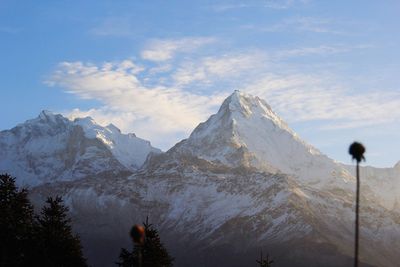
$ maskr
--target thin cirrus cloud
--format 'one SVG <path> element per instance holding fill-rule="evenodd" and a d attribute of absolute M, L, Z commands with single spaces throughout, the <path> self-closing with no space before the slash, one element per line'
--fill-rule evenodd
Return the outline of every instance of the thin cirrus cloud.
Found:
<path fill-rule="evenodd" d="M 277 32 L 288 32 L 297 33 L 308 32 L 318 34 L 326 34 L 343 35 L 347 33 L 343 29 L 343 25 L 340 28 L 337 24 L 337 21 L 328 18 L 310 17 L 288 17 L 290 18 L 283 19 L 277 22 L 262 26 L 250 24 L 242 25 L 241 28 L 247 30 L 253 30 L 263 32 L 268 32 L 272 33 Z M 345 21 L 340 24 L 347 24 Z M 352 25 L 347 25 L 348 27 Z"/>
<path fill-rule="evenodd" d="M 200 47 L 214 43 L 217 41 L 215 38 L 203 37 L 197 37 L 193 38 L 169 39 L 163 40 L 157 39 L 153 40 L 147 43 L 146 49 L 141 52 L 141 57 L 146 60 L 153 61 L 157 62 L 170 60 L 174 57 L 176 53 L 185 53 L 192 52 Z"/>
<path fill-rule="evenodd" d="M 282 50 L 277 52 L 276 55 L 277 58 L 285 58 L 298 56 L 317 55 L 328 55 L 347 52 L 353 49 L 353 47 L 347 46 L 340 46 L 324 45 L 320 45 L 322 46 L 312 47 L 303 47 L 299 48 Z"/>
<path fill-rule="evenodd" d="M 279 9 L 286 9 L 291 8 L 297 5 L 302 5 L 306 4 L 310 2 L 310 0 L 266 0 L 264 4 L 264 6 L 268 8 Z"/>
<path fill-rule="evenodd" d="M 375 47 L 371 44 L 359 44 L 355 45 L 323 45 L 307 47 L 301 47 L 290 49 L 281 49 L 274 52 L 272 56 L 276 60 L 281 60 L 283 59 L 316 55 L 317 56 L 328 56 L 336 54 L 341 54 L 349 52 L 356 50 L 362 50 L 369 49 Z"/>
<path fill-rule="evenodd" d="M 270 74 L 250 85 L 246 87 L 246 91 L 264 98 L 274 107 L 277 112 L 290 122 L 296 122 L 319 121 L 318 129 L 323 130 L 344 129 L 374 126 L 387 123 L 392 123 L 400 120 L 400 112 L 397 108 L 400 104 L 400 93 L 391 91 L 368 90 L 363 92 L 351 90 L 347 87 L 339 84 L 336 77 L 321 73 L 314 74 L 288 74 L 284 75 Z"/>
<path fill-rule="evenodd" d="M 121 62 L 108 62 L 98 65 L 80 62 L 62 62 L 46 82 L 50 86 L 58 86 L 64 88 L 68 92 L 84 99 L 95 99 L 104 104 L 99 108 L 84 111 L 76 109 L 68 114 L 73 117 L 84 116 L 92 116 L 100 122 L 112 122 L 120 127 L 125 131 L 135 131 L 138 135 L 151 140 L 163 148 L 167 148 L 179 138 L 183 138 L 195 127 L 197 123 L 205 119 L 206 114 L 210 114 L 211 110 L 219 105 L 225 95 L 213 94 L 206 96 L 188 92 L 177 88 L 160 86 L 146 87 L 138 77 L 143 68 L 137 65 L 132 60 L 125 60 Z M 171 136 L 172 140 L 165 140 L 165 136 Z"/>
<path fill-rule="evenodd" d="M 181 86 L 190 84 L 194 82 L 199 82 L 202 84 L 212 84 L 222 79 L 230 79 L 232 82 L 232 77 L 236 80 L 247 80 L 252 72 L 261 67 L 264 63 L 266 58 L 266 54 L 258 51 L 252 51 L 254 52 L 240 53 L 234 53 L 217 56 L 208 56 L 200 58 L 196 60 L 189 60 L 182 62 L 180 66 L 178 66 L 176 71 L 171 75 L 176 84 Z"/>
<path fill-rule="evenodd" d="M 324 46 L 296 48 L 270 52 L 253 51 L 224 54 L 219 56 L 211 55 L 194 55 L 190 52 L 216 41 L 212 38 L 185 38 L 181 40 L 156 40 L 141 53 L 144 60 L 138 61 L 127 60 L 97 64 L 79 62 L 61 62 L 46 82 L 50 86 L 56 86 L 83 99 L 95 99 L 101 102 L 102 106 L 86 110 L 75 109 L 66 113 L 72 117 L 91 116 L 101 124 L 113 123 L 126 132 L 135 132 L 141 137 L 151 140 L 156 146 L 166 149 L 185 137 L 202 121 L 215 112 L 224 99 L 236 88 L 264 98 L 288 123 L 318 121 L 318 128 L 324 130 L 365 127 L 400 121 L 400 93 L 393 91 L 366 90 L 362 92 L 348 89 L 349 85 L 338 83 L 339 77 L 316 69 L 302 70 L 288 62 L 281 63 L 282 57 L 291 58 L 313 54 L 328 54 L 343 53 L 356 49 L 364 49 L 364 46 Z M 168 64 L 145 67 L 148 60 Z M 179 59 L 179 53 L 186 53 L 190 55 Z M 200 86 L 203 91 L 196 90 Z"/>
<path fill-rule="evenodd" d="M 233 1 L 222 4 L 212 5 L 212 9 L 217 12 L 223 12 L 235 9 L 250 8 L 263 8 L 276 9 L 280 10 L 292 8 L 296 6 L 300 6 L 306 4 L 310 2 L 310 0 L 266 0 L 262 1 L 247 1 L 243 2 Z"/>

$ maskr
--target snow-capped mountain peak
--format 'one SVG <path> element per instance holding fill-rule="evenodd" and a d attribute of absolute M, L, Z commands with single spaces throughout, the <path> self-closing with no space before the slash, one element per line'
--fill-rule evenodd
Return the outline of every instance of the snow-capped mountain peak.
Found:
<path fill-rule="evenodd" d="M 279 127 L 288 131 L 293 132 L 289 128 L 287 124 L 277 115 L 265 101 L 258 97 L 254 97 L 241 91 L 235 90 L 234 93 L 229 96 L 224 102 L 221 109 L 228 107 L 229 112 L 241 114 L 248 118 L 252 116 L 263 117 L 269 119 L 275 123 Z"/>
<path fill-rule="evenodd" d="M 187 266 L 195 262 L 199 266 L 244 266 L 255 259 L 249 252 L 264 247 L 274 255 L 279 255 L 279 264 L 283 266 L 344 266 L 351 262 L 353 225 L 354 177 L 350 174 L 356 168 L 339 165 L 301 140 L 271 108 L 267 103 L 259 98 L 237 91 L 225 100 L 219 111 L 197 127 L 187 140 L 183 140 L 166 153 L 152 157 L 137 171 L 131 164 L 137 159 L 144 160 L 145 153 L 137 154 L 136 148 L 144 147 L 144 151 L 152 151 L 150 143 L 130 134 L 124 134 L 114 125 L 100 126 L 90 117 L 73 120 L 45 111 L 36 118 L 9 130 L 0 132 L 0 171 L 7 171 L 18 178 L 18 183 L 33 186 L 30 197 L 40 204 L 49 195 L 62 195 L 70 209 L 72 217 L 76 219 L 76 230 L 80 233 L 93 265 L 107 266 L 113 263 L 118 252 L 118 245 L 114 251 L 104 241 L 119 243 L 128 238 L 127 233 L 131 225 L 150 215 L 152 222 L 159 226 L 166 244 L 173 244 L 178 266 Z M 397 266 L 400 235 L 399 199 L 397 189 L 400 184 L 399 163 L 393 168 L 378 169 L 369 167 L 362 168 L 362 206 L 361 210 L 363 243 L 361 259 L 373 265 L 388 267 Z M 210 260 L 210 255 L 235 255 L 239 252 L 243 253 L 230 261 Z M 284 259 L 292 260 L 285 264 Z"/>
<path fill-rule="evenodd" d="M 46 182 L 65 180 L 73 180 L 103 172 L 111 172 L 132 171 L 141 167 L 150 152 L 158 153 L 162 151 L 152 147 L 150 142 L 137 137 L 133 134 L 122 134 L 118 128 L 111 124 L 105 127 L 98 125 L 92 118 L 88 117 L 72 121 L 59 114 L 54 114 L 49 111 L 42 111 L 37 118 L 29 120 L 11 129 L 0 132 L 0 171 L 20 177 L 19 182 L 25 185 L 36 185 Z"/>
<path fill-rule="evenodd" d="M 85 133 L 85 136 L 89 138 L 96 138 L 104 143 L 113 154 L 122 164 L 130 169 L 137 169 L 143 164 L 150 152 L 157 153 L 161 153 L 161 150 L 152 147 L 149 141 L 139 138 L 134 134 L 122 134 L 120 129 L 113 124 L 110 124 L 104 127 L 99 125 L 90 117 L 78 118 L 74 120 L 74 123 L 82 127 Z"/>
<path fill-rule="evenodd" d="M 35 127 L 39 131 L 42 127 L 42 131 L 44 128 L 57 126 L 60 127 L 65 126 L 69 124 L 69 120 L 61 115 L 59 114 L 55 114 L 50 111 L 46 110 L 42 110 L 37 117 L 26 121 L 26 122 L 18 124 L 16 128 L 20 127 L 21 128 L 28 128 Z"/>
<path fill-rule="evenodd" d="M 55 116 L 51 111 L 46 110 L 42 110 L 38 117 L 40 119 L 44 121 L 47 120 L 53 120 Z"/>
<path fill-rule="evenodd" d="M 217 113 L 213 115 L 205 122 L 200 124 L 192 133 L 188 139 L 178 144 L 170 151 L 179 154 L 189 154 L 212 162 L 230 165 L 241 165 L 251 166 L 272 172 L 281 172 L 294 175 L 311 184 L 328 183 L 333 181 L 323 181 L 322 177 L 343 176 L 350 178 L 334 161 L 323 155 L 315 148 L 301 140 L 271 108 L 264 100 L 239 91 L 236 91 L 225 100 Z"/>

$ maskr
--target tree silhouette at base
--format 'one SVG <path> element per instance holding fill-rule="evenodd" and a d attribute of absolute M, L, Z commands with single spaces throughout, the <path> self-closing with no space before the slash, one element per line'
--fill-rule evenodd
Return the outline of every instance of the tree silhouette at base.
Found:
<path fill-rule="evenodd" d="M 71 223 L 66 214 L 68 210 L 62 203 L 62 199 L 58 196 L 56 199 L 48 198 L 46 202 L 48 206 L 44 206 L 40 215 L 35 217 L 32 205 L 28 198 L 28 191 L 24 189 L 19 190 L 15 184 L 15 179 L 8 174 L 0 174 L 0 266 L 26 266 L 61 267 L 86 266 L 86 262 L 82 255 L 80 242 L 78 237 L 72 234 Z"/>
<path fill-rule="evenodd" d="M 87 266 L 86 261 L 83 256 L 82 251 L 82 247 L 78 236 L 74 236 L 72 232 L 71 219 L 67 218 L 68 207 L 64 206 L 61 197 L 53 198 L 49 197 L 46 202 L 47 206 L 42 207 L 41 215 L 38 219 L 39 225 L 38 234 L 42 261 L 41 266 Z"/>
<path fill-rule="evenodd" d="M 0 266 L 27 266 L 31 263 L 29 255 L 32 250 L 31 245 L 33 241 L 34 223 L 33 208 L 28 199 L 28 191 L 24 189 L 19 190 L 15 184 L 15 179 L 8 174 L 1 174 L 0 177 Z"/>
<path fill-rule="evenodd" d="M 119 258 L 120 262 L 117 263 L 118 266 L 125 267 L 169 267 L 173 266 L 173 258 L 169 255 L 167 251 L 161 242 L 158 232 L 152 225 L 148 223 L 148 218 L 146 218 L 146 222 L 143 225 L 145 229 L 145 236 L 144 241 L 142 245 L 138 244 L 135 245 L 132 252 L 130 252 L 123 248 L 121 251 Z"/>
<path fill-rule="evenodd" d="M 260 260 L 256 260 L 256 261 L 259 265 L 261 267 L 271 267 L 274 262 L 274 261 L 269 259 L 269 257 L 268 253 L 265 260 L 263 257 L 262 251 L 261 253 Z"/>

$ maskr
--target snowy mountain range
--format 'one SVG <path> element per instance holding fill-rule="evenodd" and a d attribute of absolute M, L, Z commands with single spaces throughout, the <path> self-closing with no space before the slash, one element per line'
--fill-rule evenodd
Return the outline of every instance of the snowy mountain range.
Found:
<path fill-rule="evenodd" d="M 133 134 L 124 135 L 114 126 L 101 127 L 89 118 L 71 120 L 44 111 L 37 118 L 0 133 L 0 171 L 6 171 L 17 177 L 19 185 L 30 185 L 32 201 L 40 204 L 47 195 L 62 195 L 70 207 L 76 231 L 81 235 L 89 262 L 95 266 L 113 266 L 121 246 L 129 247 L 128 231 L 132 224 L 143 221 L 146 216 L 160 229 L 162 239 L 176 260 L 176 266 L 254 266 L 261 249 L 272 256 L 278 266 L 351 266 L 352 260 L 354 217 L 354 195 L 355 181 L 353 167 L 341 164 L 329 158 L 299 138 L 262 99 L 236 91 L 223 102 L 218 112 L 196 127 L 188 139 L 183 140 L 166 152 L 162 152 Z M 400 246 L 400 163 L 393 168 L 383 169 L 368 167 L 362 168 L 361 226 L 361 260 L 368 266 L 396 266 L 400 258 L 396 249 Z"/>
<path fill-rule="evenodd" d="M 134 171 L 141 167 L 149 153 L 161 153 L 161 150 L 152 147 L 150 143 L 131 134 L 122 134 L 118 128 L 111 124 L 105 127 L 99 126 L 89 117 L 71 121 L 61 115 L 57 115 L 47 111 L 42 111 L 38 117 L 17 126 L 12 129 L 0 132 L 0 171 L 9 172 L 20 178 L 16 181 L 21 185 L 33 186 L 48 182 L 57 181 L 77 180 L 92 175 L 107 175 L 130 172 Z"/>

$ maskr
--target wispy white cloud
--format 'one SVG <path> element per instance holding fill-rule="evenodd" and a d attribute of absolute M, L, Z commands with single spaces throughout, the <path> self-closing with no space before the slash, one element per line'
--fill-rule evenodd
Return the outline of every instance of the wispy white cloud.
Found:
<path fill-rule="evenodd" d="M 219 4 L 212 5 L 212 9 L 217 12 L 222 12 L 231 10 L 235 9 L 248 8 L 263 8 L 278 9 L 278 10 L 282 9 L 286 9 L 293 8 L 293 7 L 307 4 L 312 1 L 310 0 L 265 0 L 261 1 L 246 1 L 240 2 L 236 1 Z"/>
<path fill-rule="evenodd" d="M 175 64 L 173 69 L 176 69 L 171 74 L 174 83 L 178 86 L 190 86 L 221 84 L 222 81 L 226 84 L 234 84 L 238 87 L 252 83 L 269 74 L 280 73 L 287 67 L 283 62 L 302 57 L 313 56 L 329 56 L 334 54 L 345 53 L 369 48 L 372 46 L 360 44 L 361 45 L 325 45 L 289 48 L 283 49 L 265 51 L 252 49 L 246 52 L 233 52 L 216 56 L 207 56 L 194 58 L 188 57 Z"/>
<path fill-rule="evenodd" d="M 258 25 L 250 24 L 242 25 L 241 28 L 247 30 L 254 30 L 264 32 L 292 32 L 297 33 L 304 32 L 308 32 L 324 34 L 346 34 L 343 25 L 337 26 L 338 21 L 327 18 L 317 17 L 290 17 L 277 22 L 267 25 Z M 341 24 L 345 24 L 343 21 Z"/>
<path fill-rule="evenodd" d="M 363 92 L 357 92 L 339 84 L 336 77 L 319 72 L 314 74 L 286 74 L 282 75 L 272 74 L 268 75 L 249 86 L 245 90 L 251 93 L 265 98 L 274 108 L 281 115 L 291 122 L 319 121 L 320 129 L 331 129 L 358 128 L 400 121 L 400 110 L 394 108 L 400 105 L 400 92 L 392 92 L 373 90 L 367 90 Z"/>
<path fill-rule="evenodd" d="M 373 45 L 367 44 L 360 44 L 358 45 L 324 45 L 304 47 L 299 47 L 288 49 L 281 49 L 273 53 L 273 57 L 278 60 L 286 58 L 302 57 L 315 55 L 322 56 L 327 56 L 335 54 L 351 52 L 358 50 L 368 49 L 373 47 Z"/>
<path fill-rule="evenodd" d="M 308 3 L 312 1 L 310 0 L 266 0 L 264 4 L 265 7 L 276 9 L 286 9 L 291 8 L 297 5 L 303 5 Z"/>
<path fill-rule="evenodd" d="M 201 58 L 197 60 L 189 60 L 181 64 L 173 75 L 173 80 L 180 86 L 189 84 L 195 82 L 210 84 L 222 79 L 230 79 L 234 78 L 240 81 L 239 77 L 245 78 L 249 77 L 249 73 L 252 72 L 264 64 L 264 60 L 267 54 L 253 51 L 248 53 L 233 53 L 220 56 L 209 56 Z"/>
<path fill-rule="evenodd" d="M 66 91 L 85 99 L 96 99 L 103 104 L 98 108 L 86 110 L 77 109 L 67 112 L 72 116 L 90 115 L 101 123 L 114 123 L 126 131 L 132 131 L 165 149 L 189 134 L 197 124 L 204 120 L 216 110 L 226 96 L 234 89 L 239 89 L 266 99 L 277 112 L 290 122 L 318 122 L 319 128 L 324 130 L 333 129 L 368 127 L 400 121 L 400 91 L 373 90 L 369 89 L 362 92 L 350 89 L 349 85 L 340 81 L 338 77 L 320 68 L 303 69 L 281 59 L 302 57 L 309 55 L 329 55 L 369 47 L 364 45 L 347 46 L 341 45 L 324 45 L 312 47 L 300 47 L 282 50 L 266 51 L 253 50 L 227 53 L 219 56 L 190 53 L 191 49 L 199 49 L 204 45 L 213 43 L 214 39 L 200 39 L 186 38 L 182 40 L 157 40 L 141 55 L 147 59 L 156 61 L 156 66 L 146 67 L 146 60 L 138 63 L 131 60 L 98 64 L 79 62 L 62 62 L 47 81 L 47 85 L 61 87 Z M 157 54 L 163 46 L 167 54 Z M 184 58 L 176 55 L 181 52 L 188 53 Z M 200 86 L 204 90 L 197 90 Z"/>
<path fill-rule="evenodd" d="M 192 52 L 197 49 L 203 46 L 213 43 L 217 41 L 215 38 L 205 37 L 187 37 L 189 38 L 173 39 L 156 39 L 151 41 L 146 44 L 146 49 L 141 52 L 141 57 L 146 60 L 155 61 L 165 61 L 173 58 L 177 52 L 181 53 L 185 53 Z"/>
<path fill-rule="evenodd" d="M 253 7 L 253 5 L 251 5 L 248 3 L 226 3 L 224 4 L 220 4 L 212 5 L 211 7 L 214 11 L 218 12 L 222 12 L 230 10 L 244 8 Z"/>
<path fill-rule="evenodd" d="M 57 69 L 46 82 L 51 86 L 60 86 L 68 92 L 85 99 L 95 99 L 103 103 L 102 108 L 87 110 L 74 110 L 71 115 L 91 115 L 102 121 L 112 122 L 127 131 L 135 131 L 138 135 L 151 140 L 161 147 L 165 148 L 173 144 L 177 139 L 185 136 L 216 107 L 217 107 L 225 95 L 213 94 L 208 96 L 196 94 L 170 87 L 156 86 L 151 88 L 144 86 L 137 74 L 144 70 L 129 59 L 121 62 L 108 62 L 98 65 L 80 62 L 66 62 L 60 63 Z M 171 140 L 167 140 L 164 136 L 176 136 Z"/>
<path fill-rule="evenodd" d="M 346 46 L 336 46 L 320 45 L 322 46 L 310 47 L 303 47 L 291 49 L 281 50 L 276 53 L 277 58 L 288 57 L 304 56 L 311 55 L 327 55 L 346 52 L 352 50 L 352 47 Z"/>

